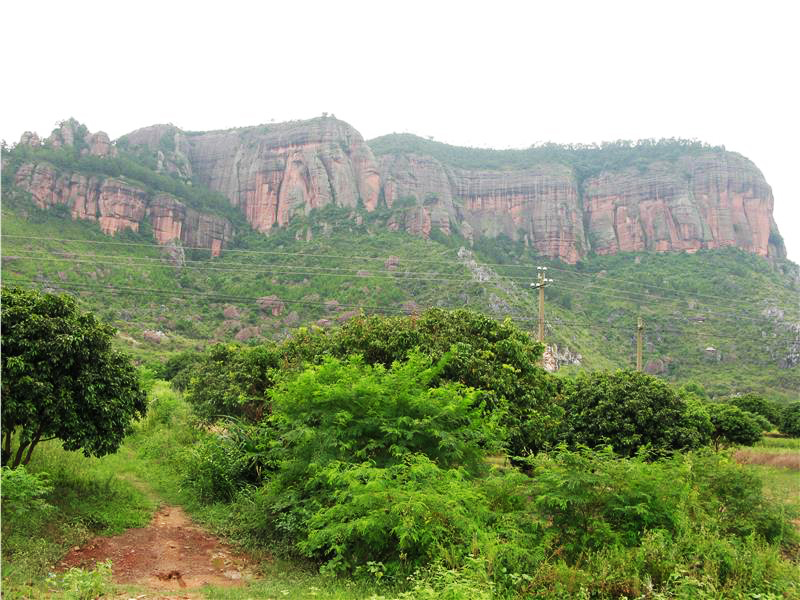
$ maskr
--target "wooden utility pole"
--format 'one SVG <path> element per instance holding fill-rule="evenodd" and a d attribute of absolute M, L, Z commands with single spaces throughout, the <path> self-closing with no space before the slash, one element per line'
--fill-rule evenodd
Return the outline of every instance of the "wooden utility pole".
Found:
<path fill-rule="evenodd" d="M 544 344 L 544 288 L 554 281 L 546 277 L 547 273 L 547 267 L 537 267 L 538 274 L 536 282 L 530 284 L 532 288 L 537 288 L 539 291 L 539 306 L 538 329 L 538 341 Z"/>
<path fill-rule="evenodd" d="M 637 371 L 642 371 L 643 368 L 642 363 L 643 339 L 644 323 L 642 318 L 638 316 L 637 325 L 637 339 L 636 362 L 636 367 Z"/>

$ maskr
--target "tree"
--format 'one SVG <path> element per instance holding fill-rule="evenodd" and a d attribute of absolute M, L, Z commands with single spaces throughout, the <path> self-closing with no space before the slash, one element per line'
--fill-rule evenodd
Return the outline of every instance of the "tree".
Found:
<path fill-rule="evenodd" d="M 2 356 L 2 464 L 14 468 L 28 463 L 37 444 L 50 439 L 60 439 L 67 450 L 82 449 L 86 456 L 100 456 L 116 451 L 134 419 L 146 412 L 146 394 L 141 388 L 137 372 L 127 356 L 113 349 L 111 342 L 116 329 L 98 321 L 94 314 L 81 312 L 73 298 L 15 287 L 2 289 L 2 338 L 0 349 Z"/>
<path fill-rule="evenodd" d="M 751 446 L 760 440 L 762 435 L 762 424 L 754 415 L 734 405 L 713 403 L 706 406 L 710 417 L 713 428 L 712 441 L 716 450 L 723 446 L 737 445 L 738 444 Z"/>
<path fill-rule="evenodd" d="M 778 426 L 781 421 L 781 412 L 778 405 L 755 393 L 748 393 L 738 396 L 734 396 L 729 399 L 729 403 L 755 415 L 759 415 L 766 419 L 771 425 Z M 767 430 L 772 429 L 769 426 Z"/>
<path fill-rule="evenodd" d="M 785 407 L 783 411 L 780 427 L 781 432 L 792 437 L 800 437 L 800 402 L 795 402 Z"/>
<path fill-rule="evenodd" d="M 667 383 L 655 377 L 637 371 L 623 370 L 611 373 L 601 372 L 580 375 L 564 384 L 563 399 L 565 414 L 562 433 L 562 440 L 574 448 L 580 445 L 592 447 L 611 445 L 616 453 L 626 456 L 633 456 L 644 446 L 656 451 L 670 451 L 700 444 L 706 436 L 704 415 L 695 410 Z"/>

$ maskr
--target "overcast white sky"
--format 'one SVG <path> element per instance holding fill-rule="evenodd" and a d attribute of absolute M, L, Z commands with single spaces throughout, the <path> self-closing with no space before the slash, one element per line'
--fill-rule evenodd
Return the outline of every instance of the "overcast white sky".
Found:
<path fill-rule="evenodd" d="M 185 129 L 202 130 L 314 117 L 326 111 L 353 124 L 367 139 L 387 133 L 407 131 L 457 145 L 525 147 L 536 141 L 575 142 L 668 137 L 696 138 L 740 152 L 756 162 L 774 189 L 776 218 L 792 260 L 800 263 L 800 176 L 797 152 L 800 136 L 798 77 L 800 46 L 794 1 L 637 1 L 545 2 L 345 1 L 222 2 L 136 1 L 36 1 L 3 2 L 0 32 L 4 54 L 0 138 L 15 142 L 26 129 L 47 135 L 57 120 L 72 116 L 115 137 L 148 124 L 171 122 Z"/>

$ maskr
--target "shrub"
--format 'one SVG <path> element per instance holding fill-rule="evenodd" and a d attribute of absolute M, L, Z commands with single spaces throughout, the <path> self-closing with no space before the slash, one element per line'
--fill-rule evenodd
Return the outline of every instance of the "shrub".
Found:
<path fill-rule="evenodd" d="M 772 425 L 779 426 L 781 419 L 781 411 L 779 406 L 775 403 L 770 401 L 759 395 L 752 393 L 731 397 L 728 402 L 737 407 L 754 415 L 758 415 L 766 419 L 771 425 L 764 430 L 770 430 Z"/>
<path fill-rule="evenodd" d="M 326 478 L 332 490 L 331 502 L 311 516 L 308 522 L 308 537 L 298 545 L 304 553 L 325 563 L 325 571 L 349 571 L 370 561 L 380 561 L 385 565 L 389 576 L 409 573 L 418 567 L 441 561 L 450 561 L 449 567 L 456 566 L 474 538 L 481 532 L 486 518 L 481 509 L 486 504 L 462 471 L 457 469 L 443 469 L 423 454 L 408 455 L 402 463 L 383 468 L 367 463 L 359 465 L 333 463 L 320 475 Z"/>
<path fill-rule="evenodd" d="M 563 391 L 563 403 L 566 413 L 563 424 L 562 439 L 572 448 L 582 445 L 590 447 L 611 446 L 619 455 L 632 456 L 645 446 L 654 451 L 666 452 L 701 443 L 704 437 L 703 415 L 694 407 L 687 416 L 687 402 L 666 383 L 654 377 L 640 372 L 627 370 L 614 372 L 581 373 L 576 378 L 565 383 Z"/>
<path fill-rule="evenodd" d="M 4 538 L 10 532 L 9 528 L 13 525 L 17 527 L 21 525 L 33 526 L 37 523 L 54 508 L 45 500 L 46 496 L 52 492 L 53 488 L 48 479 L 47 474 L 43 473 L 39 474 L 29 473 L 23 465 L 15 469 L 2 466 L 0 478 L 0 502 L 2 506 L 3 516 L 2 521 Z"/>
<path fill-rule="evenodd" d="M 800 437 L 800 402 L 796 402 L 791 404 L 790 404 L 784 408 L 781 420 L 780 429 L 781 432 L 792 437 Z"/>

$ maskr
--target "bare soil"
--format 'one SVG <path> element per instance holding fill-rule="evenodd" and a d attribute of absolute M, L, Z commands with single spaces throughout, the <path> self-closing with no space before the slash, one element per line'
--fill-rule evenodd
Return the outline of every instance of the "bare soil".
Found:
<path fill-rule="evenodd" d="M 114 583 L 140 585 L 155 594 L 135 595 L 139 598 L 170 597 L 195 597 L 179 594 L 207 585 L 226 587 L 242 586 L 253 577 L 254 566 L 243 556 L 202 529 L 194 525 L 180 507 L 166 505 L 157 510 L 152 521 L 147 527 L 131 529 L 120 535 L 112 537 L 97 537 L 82 548 L 76 547 L 59 563 L 59 571 L 72 567 L 93 568 L 96 563 L 111 559 Z"/>

